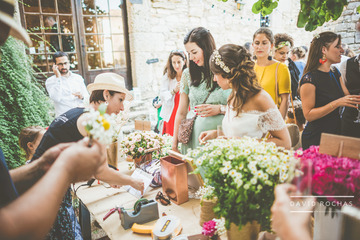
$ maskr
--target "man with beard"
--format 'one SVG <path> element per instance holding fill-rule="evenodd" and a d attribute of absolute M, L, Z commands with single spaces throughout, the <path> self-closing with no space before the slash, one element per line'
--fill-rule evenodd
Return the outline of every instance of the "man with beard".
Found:
<path fill-rule="evenodd" d="M 78 107 L 84 107 L 84 100 L 87 101 L 89 94 L 84 83 L 84 79 L 79 75 L 71 72 L 69 59 L 67 54 L 59 51 L 53 55 L 53 59 L 54 63 L 53 68 L 54 75 L 47 79 L 45 85 L 50 97 L 54 101 L 55 111 L 56 117 L 65 112 L 73 108 Z"/>

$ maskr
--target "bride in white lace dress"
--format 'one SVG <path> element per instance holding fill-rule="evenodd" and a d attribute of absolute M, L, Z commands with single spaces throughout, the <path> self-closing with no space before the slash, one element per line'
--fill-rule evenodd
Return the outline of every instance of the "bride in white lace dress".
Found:
<path fill-rule="evenodd" d="M 221 47 L 218 51 L 214 51 L 210 59 L 210 66 L 211 70 L 214 74 L 214 79 L 222 89 L 233 89 L 229 97 L 225 115 L 223 119 L 222 126 L 225 137 L 239 137 L 246 136 L 259 138 L 263 138 L 270 132 L 270 136 L 267 141 L 275 142 L 277 146 L 281 146 L 289 149 L 291 145 L 290 137 L 284 121 L 280 113 L 270 95 L 259 86 L 257 81 L 256 74 L 254 70 L 254 63 L 251 59 L 251 56 L 244 47 L 232 44 L 228 44 Z M 217 138 L 217 130 L 211 130 L 200 133 L 199 141 L 203 143 L 211 139 Z"/>

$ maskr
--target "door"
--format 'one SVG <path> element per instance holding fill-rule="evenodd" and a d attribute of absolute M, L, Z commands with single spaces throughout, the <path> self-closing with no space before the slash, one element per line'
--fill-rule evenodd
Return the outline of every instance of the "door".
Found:
<path fill-rule="evenodd" d="M 126 1 L 121 5 L 121 0 L 25 0 L 19 3 L 23 26 L 27 29 L 33 42 L 33 46 L 29 48 L 28 53 L 33 58 L 34 64 L 34 69 L 40 79 L 45 79 L 52 74 L 52 55 L 57 51 L 62 51 L 68 53 L 71 65 L 71 70 L 82 75 L 87 83 L 93 82 L 95 76 L 103 72 L 115 72 L 125 77 L 128 89 L 132 87 L 128 38 L 126 7 Z"/>

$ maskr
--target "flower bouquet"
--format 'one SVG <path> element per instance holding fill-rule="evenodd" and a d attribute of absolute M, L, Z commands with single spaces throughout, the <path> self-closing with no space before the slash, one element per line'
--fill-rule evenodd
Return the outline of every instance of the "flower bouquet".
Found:
<path fill-rule="evenodd" d="M 298 150 L 295 155 L 305 167 L 301 170 L 305 173 L 303 180 L 300 184 L 300 188 L 304 188 L 309 177 L 311 178 L 311 189 L 313 194 L 319 196 L 329 196 L 327 197 L 316 198 L 319 203 L 331 208 L 340 208 L 344 205 L 353 205 L 360 208 L 360 161 L 356 159 L 352 159 L 345 157 L 336 157 L 329 155 L 319 153 L 319 146 L 311 146 L 310 148 L 304 151 Z M 309 172 L 306 168 L 306 166 L 312 166 L 310 174 L 306 174 Z M 344 196 L 349 196 L 348 198 L 344 198 Z"/>
<path fill-rule="evenodd" d="M 116 133 L 115 114 L 109 115 L 106 112 L 106 104 L 101 104 L 97 110 L 90 108 L 87 115 L 87 120 L 82 123 L 85 127 L 85 129 L 88 134 L 90 139 L 90 144 L 93 138 L 98 141 L 102 144 L 107 145 L 111 144 Z"/>
<path fill-rule="evenodd" d="M 270 209 L 274 200 L 274 188 L 276 184 L 284 182 L 294 171 L 296 160 L 293 156 L 292 152 L 278 147 L 273 143 L 258 140 L 254 138 L 245 137 L 240 139 L 216 139 L 208 142 L 204 147 L 191 150 L 187 155 L 194 159 L 194 164 L 197 166 L 196 173 L 202 172 L 204 178 L 205 184 L 214 187 L 212 196 L 217 198 L 217 203 L 214 209 L 215 214 L 219 217 L 224 217 L 226 221 L 225 225 L 228 230 L 231 223 L 238 225 L 238 229 L 247 224 L 256 221 L 260 224 L 262 230 L 270 230 L 270 217 L 271 213 Z"/>
<path fill-rule="evenodd" d="M 137 163 L 141 161 L 141 158 L 147 154 L 149 149 L 159 149 L 159 151 L 164 144 L 164 141 L 162 137 L 154 132 L 150 131 L 135 131 L 137 132 L 130 133 L 124 140 L 120 142 L 120 146 L 122 153 L 123 153 L 132 157 L 135 161 Z M 150 157 L 152 153 L 150 152 Z"/>
<path fill-rule="evenodd" d="M 211 220 L 204 223 L 203 226 L 202 231 L 202 235 L 210 237 L 210 239 L 214 240 L 218 239 L 218 237 L 226 232 L 225 224 L 225 220 L 223 218 L 221 219 L 215 219 L 215 218 Z"/>
<path fill-rule="evenodd" d="M 90 141 L 90 145 L 92 140 L 92 139 L 96 139 L 101 143 L 107 146 L 107 160 L 110 165 L 116 168 L 117 166 L 117 144 L 113 139 L 117 139 L 121 126 L 117 122 L 117 116 L 114 114 L 110 115 L 106 114 L 106 110 L 107 106 L 105 104 L 101 104 L 97 110 L 89 109 L 88 116 L 87 120 L 83 124 L 85 127 L 85 129 L 89 135 Z"/>

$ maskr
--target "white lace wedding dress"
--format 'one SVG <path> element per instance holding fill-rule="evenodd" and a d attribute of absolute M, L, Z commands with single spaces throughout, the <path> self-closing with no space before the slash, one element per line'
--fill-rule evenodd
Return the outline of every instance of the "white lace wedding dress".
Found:
<path fill-rule="evenodd" d="M 281 130 L 286 127 L 285 123 L 279 111 L 276 107 L 271 108 L 264 112 L 256 111 L 256 110 L 245 112 L 241 112 L 238 117 L 235 112 L 228 104 L 225 115 L 222 122 L 222 126 L 225 136 L 230 137 L 238 137 L 247 136 L 251 137 L 260 138 L 265 137 L 268 131 L 274 131 Z"/>

